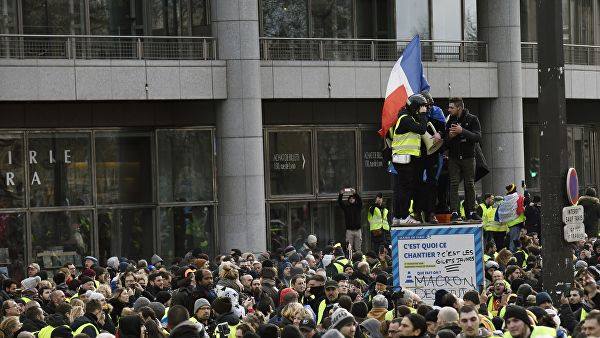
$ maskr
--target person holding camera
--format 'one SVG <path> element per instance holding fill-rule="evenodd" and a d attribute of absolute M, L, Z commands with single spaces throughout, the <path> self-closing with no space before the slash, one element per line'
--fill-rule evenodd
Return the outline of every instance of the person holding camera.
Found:
<path fill-rule="evenodd" d="M 338 198 L 338 203 L 344 213 L 346 228 L 346 240 L 347 244 L 351 244 L 354 250 L 361 250 L 362 243 L 361 220 L 362 201 L 359 195 L 354 188 L 345 188 L 340 191 Z M 345 203 L 343 200 L 343 194 L 350 194 Z"/>
<path fill-rule="evenodd" d="M 394 214 L 393 225 L 408 224 L 418 224 L 419 222 L 409 215 L 409 208 L 411 199 L 414 199 L 417 185 L 420 179 L 415 159 L 421 157 L 421 135 L 426 134 L 427 122 L 427 100 L 422 94 L 416 94 L 409 97 L 406 108 L 399 113 L 398 119 L 394 128 L 392 144 L 392 162 L 396 172 L 394 186 Z"/>

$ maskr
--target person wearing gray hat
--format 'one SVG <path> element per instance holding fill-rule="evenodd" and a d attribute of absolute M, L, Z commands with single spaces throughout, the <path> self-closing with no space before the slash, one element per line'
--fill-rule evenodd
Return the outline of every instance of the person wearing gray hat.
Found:
<path fill-rule="evenodd" d="M 204 298 L 200 298 L 195 301 L 194 306 L 194 310 L 193 317 L 200 323 L 208 327 L 210 323 L 210 317 L 212 308 L 210 303 Z"/>
<path fill-rule="evenodd" d="M 144 297 L 139 297 L 133 304 L 133 308 L 136 313 L 139 312 L 142 307 L 144 307 L 149 306 L 151 302 L 150 302 L 148 298 Z"/>
<path fill-rule="evenodd" d="M 356 330 L 356 322 L 353 316 L 346 309 L 342 308 L 337 308 L 339 309 L 335 310 L 331 317 L 331 324 L 330 329 L 336 329 L 346 338 L 354 338 Z"/>
<path fill-rule="evenodd" d="M 151 302 L 148 306 L 154 311 L 156 318 L 161 319 L 164 317 L 166 309 L 164 305 L 162 303 L 158 302 Z"/>
<path fill-rule="evenodd" d="M 151 264 L 155 266 L 157 268 L 159 268 L 163 261 L 163 259 L 159 256 L 156 254 L 154 254 L 151 258 Z"/>

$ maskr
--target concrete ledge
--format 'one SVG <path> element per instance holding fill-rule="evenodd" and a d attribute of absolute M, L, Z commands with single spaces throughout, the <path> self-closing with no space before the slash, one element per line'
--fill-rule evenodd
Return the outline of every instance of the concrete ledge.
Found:
<path fill-rule="evenodd" d="M 384 98 L 389 74 L 395 62 L 363 61 L 290 61 L 269 60 L 261 62 L 261 76 L 262 98 L 266 99 L 291 98 Z M 436 97 L 448 97 L 448 84 L 450 84 L 452 95 L 477 98 L 496 98 L 498 94 L 497 64 L 491 63 L 430 62 L 424 64 L 424 71 L 432 87 L 432 94 Z"/>
<path fill-rule="evenodd" d="M 0 100 L 10 101 L 63 100 L 73 101 L 82 100 L 159 100 L 172 99 L 176 100 L 187 99 L 227 99 L 226 82 L 226 62 L 221 60 L 129 60 L 125 59 L 107 60 L 72 60 L 58 59 L 24 60 L 0 59 Z"/>
<path fill-rule="evenodd" d="M 600 99 L 600 66 L 569 65 L 565 65 L 565 94 L 567 99 Z M 528 63 L 522 65 L 523 81 L 522 92 L 523 98 L 538 98 L 538 76 L 537 63 Z"/>

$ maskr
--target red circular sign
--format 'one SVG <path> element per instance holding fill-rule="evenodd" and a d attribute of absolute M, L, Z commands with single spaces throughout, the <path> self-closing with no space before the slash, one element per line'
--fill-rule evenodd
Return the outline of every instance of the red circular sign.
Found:
<path fill-rule="evenodd" d="M 571 168 L 568 170 L 566 182 L 567 194 L 569 201 L 572 205 L 576 205 L 578 201 L 579 197 L 578 176 L 575 168 Z"/>

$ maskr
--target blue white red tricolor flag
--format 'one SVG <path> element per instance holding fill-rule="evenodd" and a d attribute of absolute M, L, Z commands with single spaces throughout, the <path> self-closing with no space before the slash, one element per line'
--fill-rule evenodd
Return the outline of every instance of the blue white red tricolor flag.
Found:
<path fill-rule="evenodd" d="M 430 86 L 423 73 L 423 65 L 421 59 L 421 45 L 418 35 L 411 40 L 394 66 L 389 77 L 382 114 L 381 129 L 379 133 L 383 138 L 389 128 L 395 124 L 398 117 L 398 112 L 405 107 L 408 98 L 412 95 L 425 90 L 429 90 Z"/>

